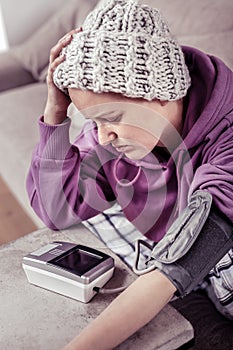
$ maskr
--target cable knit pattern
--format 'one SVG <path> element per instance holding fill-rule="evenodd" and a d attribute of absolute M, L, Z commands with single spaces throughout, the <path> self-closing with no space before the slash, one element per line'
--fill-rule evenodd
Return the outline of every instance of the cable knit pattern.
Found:
<path fill-rule="evenodd" d="M 179 99 L 185 96 L 190 85 L 190 79 L 188 70 L 185 64 L 183 53 L 179 44 L 171 34 L 167 24 L 158 10 L 145 5 L 138 4 L 136 0 L 107 0 L 89 14 L 82 26 L 83 31 L 74 35 L 71 43 L 61 51 L 65 56 L 65 60 L 56 68 L 53 78 L 57 87 L 67 93 L 68 88 L 88 89 L 97 92 L 111 92 L 120 93 L 126 96 L 136 98 L 140 97 L 149 100 L 157 99 L 170 101 Z"/>

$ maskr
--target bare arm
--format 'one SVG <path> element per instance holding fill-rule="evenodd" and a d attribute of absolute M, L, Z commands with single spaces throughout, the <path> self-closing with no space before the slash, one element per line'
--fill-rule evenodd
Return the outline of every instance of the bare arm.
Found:
<path fill-rule="evenodd" d="M 157 270 L 155 270 L 140 277 L 135 281 L 121 294 L 92 322 L 75 338 L 66 346 L 64 350 L 106 350 L 112 349 L 125 340 L 139 329 L 148 323 L 152 318 L 158 314 L 161 310 L 169 301 L 176 290 L 175 286 L 168 280 L 168 278 Z"/>

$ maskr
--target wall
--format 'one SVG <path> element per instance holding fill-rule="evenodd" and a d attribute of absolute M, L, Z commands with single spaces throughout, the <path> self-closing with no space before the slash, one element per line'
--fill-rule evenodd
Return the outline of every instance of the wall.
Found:
<path fill-rule="evenodd" d="M 9 46 L 13 46 L 18 44 L 24 41 L 30 34 L 32 32 L 40 25 L 45 22 L 48 17 L 69 0 L 18 0 L 20 1 L 12 0 L 0 0 L 0 3 L 5 24 L 7 34 L 8 38 Z"/>
<path fill-rule="evenodd" d="M 7 50 L 8 46 L 8 42 L 5 28 L 5 24 L 3 19 L 1 7 L 1 2 L 0 5 L 0 52 L 3 51 Z"/>

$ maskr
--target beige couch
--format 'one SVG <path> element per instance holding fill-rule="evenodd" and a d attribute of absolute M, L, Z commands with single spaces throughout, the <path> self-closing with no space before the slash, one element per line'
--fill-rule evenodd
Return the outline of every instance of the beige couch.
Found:
<path fill-rule="evenodd" d="M 60 11 L 56 13 L 23 44 L 0 55 L 0 108 L 1 112 L 0 119 L 0 153 L 1 175 L 26 211 L 39 227 L 43 226 L 30 207 L 25 189 L 25 178 L 29 165 L 32 150 L 38 139 L 37 122 L 38 117 L 43 113 L 47 93 L 45 81 L 50 48 L 56 43 L 58 39 L 71 29 L 80 25 L 87 14 L 95 5 L 98 0 L 70 0 Z M 173 32 L 181 44 L 193 46 L 220 57 L 232 68 L 233 64 L 233 0 L 145 0 L 144 3 L 149 3 L 160 9 L 166 18 Z M 81 119 L 75 118 L 72 129 L 73 134 L 77 133 L 82 123 Z"/>

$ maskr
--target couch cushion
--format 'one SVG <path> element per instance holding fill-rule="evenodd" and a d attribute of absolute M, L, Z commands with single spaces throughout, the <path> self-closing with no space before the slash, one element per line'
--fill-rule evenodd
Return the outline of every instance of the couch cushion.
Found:
<path fill-rule="evenodd" d="M 81 25 L 84 19 L 94 6 L 97 0 L 71 0 L 68 2 L 57 12 L 40 28 L 27 40 L 21 45 L 11 50 L 24 67 L 26 69 L 31 72 L 34 78 L 44 82 L 46 75 L 50 50 L 62 36 L 71 30 Z"/>

